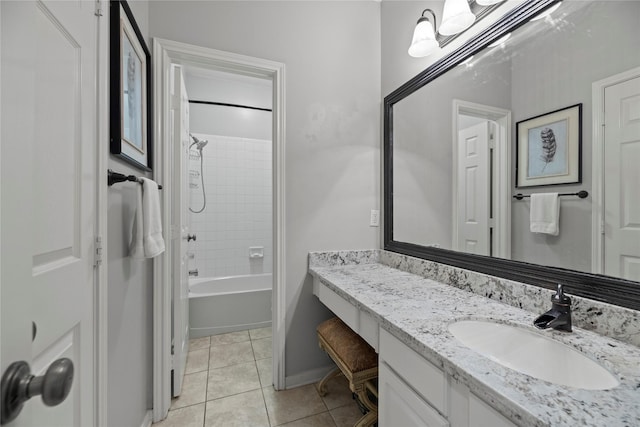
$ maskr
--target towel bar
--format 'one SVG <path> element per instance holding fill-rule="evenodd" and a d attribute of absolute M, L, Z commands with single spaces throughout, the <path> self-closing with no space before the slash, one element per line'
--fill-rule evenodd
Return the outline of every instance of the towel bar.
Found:
<path fill-rule="evenodd" d="M 114 184 L 127 181 L 142 183 L 142 180 L 134 175 L 126 175 L 119 173 L 115 172 L 108 168 L 108 186 L 112 186 Z M 162 189 L 162 185 L 158 184 L 158 189 Z"/>
<path fill-rule="evenodd" d="M 589 194 L 586 190 L 581 190 L 581 191 L 574 193 L 560 193 L 557 195 L 562 196 L 576 196 L 582 199 L 587 198 Z M 524 198 L 532 197 L 530 196 L 532 195 L 524 195 L 519 193 L 515 195 L 512 197 L 518 200 L 522 200 Z"/>

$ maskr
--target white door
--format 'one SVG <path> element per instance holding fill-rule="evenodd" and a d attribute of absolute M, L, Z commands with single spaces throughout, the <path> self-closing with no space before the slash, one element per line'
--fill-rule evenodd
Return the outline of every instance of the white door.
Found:
<path fill-rule="evenodd" d="M 458 158 L 457 221 L 458 234 L 457 250 L 480 255 L 490 255 L 490 214 L 491 194 L 490 187 L 491 183 L 490 176 L 489 122 L 485 121 L 459 131 L 458 140 Z"/>
<path fill-rule="evenodd" d="M 0 365 L 3 373 L 12 362 L 25 361 L 30 365 L 32 375 L 42 375 L 56 359 L 69 358 L 73 363 L 75 373 L 69 395 L 59 406 L 47 407 L 38 395 L 27 401 L 11 426 L 95 426 L 94 409 L 94 244 L 96 209 L 96 49 L 97 19 L 94 13 L 94 1 L 65 2 L 41 1 L 0 1 L 1 28 L 0 71 L 1 78 L 0 215 L 1 249 L 0 253 L 1 333 Z M 32 342 L 32 325 L 36 327 Z"/>
<path fill-rule="evenodd" d="M 172 215 L 171 226 L 176 232 L 172 233 L 173 258 L 172 271 L 173 331 L 173 362 L 172 366 L 173 384 L 172 396 L 180 395 L 185 371 L 189 340 L 188 266 L 187 245 L 184 237 L 189 234 L 188 219 L 188 203 L 189 191 L 188 186 L 189 138 L 189 104 L 181 66 L 173 65 L 172 69 L 171 116 L 172 128 L 173 178 Z"/>
<path fill-rule="evenodd" d="M 604 173 L 604 274 L 640 281 L 640 191 L 640 95 L 640 76 L 605 88 Z"/>

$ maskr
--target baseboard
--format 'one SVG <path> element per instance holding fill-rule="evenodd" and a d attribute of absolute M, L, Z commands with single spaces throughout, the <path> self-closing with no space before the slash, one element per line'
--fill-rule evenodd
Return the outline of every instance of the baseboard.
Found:
<path fill-rule="evenodd" d="M 285 377 L 285 389 L 289 389 L 318 382 L 328 373 L 336 368 L 335 363 L 324 367 L 318 368 L 300 373 L 292 376 Z"/>
<path fill-rule="evenodd" d="M 141 424 L 141 427 L 150 427 L 152 423 L 152 412 L 150 409 L 145 415 Z"/>

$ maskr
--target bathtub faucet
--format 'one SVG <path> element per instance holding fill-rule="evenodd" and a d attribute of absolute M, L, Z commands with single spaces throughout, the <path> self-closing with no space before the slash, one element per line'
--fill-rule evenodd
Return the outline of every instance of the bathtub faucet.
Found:
<path fill-rule="evenodd" d="M 189 276 L 198 276 L 199 272 L 198 274 L 198 269 L 193 269 L 195 270 L 189 270 L 188 273 Z"/>

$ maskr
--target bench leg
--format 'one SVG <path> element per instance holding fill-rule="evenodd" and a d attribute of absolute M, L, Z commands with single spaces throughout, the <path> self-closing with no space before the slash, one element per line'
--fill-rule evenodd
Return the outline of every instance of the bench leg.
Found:
<path fill-rule="evenodd" d="M 326 389 L 326 385 L 328 381 L 337 376 L 342 375 L 342 371 L 338 368 L 335 368 L 335 369 L 331 371 L 323 377 L 320 381 L 317 386 L 320 396 L 325 396 L 327 392 Z"/>
<path fill-rule="evenodd" d="M 367 388 L 372 388 L 372 390 L 376 390 L 374 386 L 366 383 L 358 385 L 355 391 L 361 403 L 367 408 L 368 412 L 361 418 L 358 421 L 353 427 L 370 427 L 374 425 L 377 421 L 378 417 L 378 406 L 370 400 L 369 395 L 367 392 Z"/>

